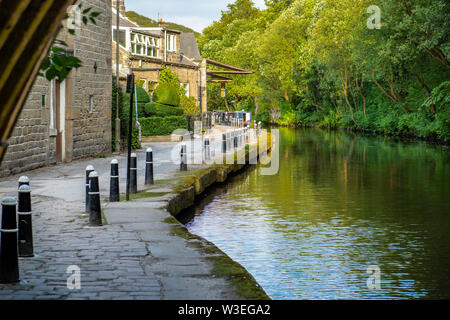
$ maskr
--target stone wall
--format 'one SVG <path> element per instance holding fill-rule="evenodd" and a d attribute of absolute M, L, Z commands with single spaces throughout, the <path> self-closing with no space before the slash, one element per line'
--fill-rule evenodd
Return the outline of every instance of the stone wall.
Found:
<path fill-rule="evenodd" d="M 111 6 L 110 0 L 85 0 L 82 7 L 91 7 L 96 11 L 102 12 L 97 19 L 97 26 L 91 23 L 81 28 L 81 32 L 76 33 L 74 39 L 74 54 L 83 61 L 83 66 L 73 72 L 73 93 L 72 112 L 66 115 L 66 120 L 72 128 L 72 132 L 66 132 L 73 137 L 73 151 L 72 160 L 92 155 L 111 152 L 111 105 L 112 83 L 112 61 Z"/>
<path fill-rule="evenodd" d="M 90 23 L 81 26 L 74 36 L 70 35 L 63 29 L 57 39 L 64 40 L 73 51 L 74 55 L 82 60 L 83 67 L 71 71 L 61 87 L 62 93 L 65 97 L 65 116 L 60 119 L 64 125 L 64 130 L 60 131 L 60 136 L 64 136 L 65 144 L 59 151 L 64 157 L 58 156 L 56 139 L 57 133 L 56 127 L 55 92 L 55 80 L 52 84 L 41 76 L 37 78 L 32 88 L 10 139 L 8 149 L 0 168 L 0 177 L 18 173 L 57 163 L 60 161 L 69 162 L 75 159 L 91 156 L 101 153 L 111 153 L 111 84 L 112 80 L 111 61 L 111 0 L 81 0 L 83 8 L 92 7 L 92 11 L 97 11 L 101 13 L 97 18 L 97 25 Z M 52 114 L 54 119 L 49 119 Z"/>
<path fill-rule="evenodd" d="M 17 122 L 11 137 L 8 142 L 9 146 L 0 170 L 0 176 L 5 176 L 27 170 L 31 170 L 55 161 L 55 154 L 51 152 L 51 146 L 54 146 L 55 141 L 49 135 L 49 131 L 48 127 L 49 121 L 49 82 L 39 77 L 35 82 L 32 90 L 28 96 L 26 103 Z M 42 106 L 42 96 L 44 96 L 45 106 Z"/>

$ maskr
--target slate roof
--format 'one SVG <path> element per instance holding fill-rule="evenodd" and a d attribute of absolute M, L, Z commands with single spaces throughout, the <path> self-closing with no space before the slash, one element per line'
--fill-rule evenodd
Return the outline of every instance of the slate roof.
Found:
<path fill-rule="evenodd" d="M 201 59 L 201 57 L 196 39 L 194 33 L 181 33 L 180 38 L 180 49 L 183 54 L 192 59 Z"/>
<path fill-rule="evenodd" d="M 121 27 L 125 27 L 138 28 L 139 26 L 133 22 L 127 19 L 125 19 L 121 14 L 119 17 L 119 23 Z M 116 26 L 116 14 L 113 10 L 112 13 L 112 26 Z"/>
<path fill-rule="evenodd" d="M 144 34 L 152 36 L 161 38 L 161 32 L 157 30 L 144 30 L 137 28 L 132 28 L 131 30 L 135 32 Z"/>

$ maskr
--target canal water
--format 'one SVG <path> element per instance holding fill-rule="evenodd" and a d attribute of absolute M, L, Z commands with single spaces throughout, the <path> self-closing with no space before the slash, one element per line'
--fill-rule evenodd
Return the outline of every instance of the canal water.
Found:
<path fill-rule="evenodd" d="M 423 142 L 404 143 L 387 137 L 367 136 L 346 132 L 309 129 L 280 129 L 280 170 L 276 176 L 261 176 L 261 168 L 254 168 L 231 179 L 230 183 L 213 189 L 193 208 L 184 217 L 184 222 L 190 231 L 211 241 L 249 271 L 272 299 L 450 299 L 450 150 L 444 146 L 433 146 Z M 374 279 L 380 279 L 379 286 Z"/>

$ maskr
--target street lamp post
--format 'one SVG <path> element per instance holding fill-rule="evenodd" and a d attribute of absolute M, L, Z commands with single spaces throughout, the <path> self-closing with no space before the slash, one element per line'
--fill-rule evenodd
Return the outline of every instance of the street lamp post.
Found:
<path fill-rule="evenodd" d="M 116 108 L 115 131 L 115 148 L 116 152 L 120 152 L 121 151 L 120 140 L 120 129 L 119 106 L 120 108 L 119 101 L 119 88 L 120 84 L 119 65 L 119 43 L 120 37 L 119 26 L 120 22 L 119 15 L 120 9 L 118 4 L 116 1 Z"/>
<path fill-rule="evenodd" d="M 126 196 L 126 200 L 129 201 L 130 197 L 129 198 L 130 190 L 131 165 L 131 155 L 132 133 L 133 111 L 134 84 L 135 83 L 134 79 L 134 75 L 135 74 L 131 73 L 127 75 L 127 91 L 130 95 L 129 121 L 128 132 L 128 144 L 127 167 L 127 177 Z"/>

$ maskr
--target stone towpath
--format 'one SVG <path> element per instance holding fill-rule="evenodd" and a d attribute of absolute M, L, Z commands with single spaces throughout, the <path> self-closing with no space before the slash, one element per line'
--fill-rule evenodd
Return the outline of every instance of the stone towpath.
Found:
<path fill-rule="evenodd" d="M 99 158 L 43 168 L 26 173 L 31 178 L 35 258 L 19 259 L 21 283 L 0 286 L 0 299 L 168 299 L 174 300 L 211 299 L 242 299 L 235 292 L 234 288 L 225 278 L 215 277 L 211 272 L 213 265 L 195 243 L 199 239 L 186 239 L 173 233 L 173 225 L 167 222 L 170 216 L 165 207 L 171 191 L 163 182 L 178 175 L 178 166 L 170 161 L 170 155 L 176 143 L 151 143 L 138 153 L 138 189 L 143 190 L 145 148 L 151 146 L 154 152 L 156 184 L 150 190 L 155 197 L 130 202 L 110 203 L 104 200 L 109 196 L 109 171 L 111 158 Z M 85 167 L 91 163 L 99 173 L 103 209 L 108 224 L 99 228 L 90 228 L 84 210 Z M 0 179 L 0 197 L 17 194 L 17 180 L 20 175 Z M 72 274 L 67 272 L 69 266 L 76 266 L 80 268 L 81 289 L 69 290 L 66 281 Z M 121 190 L 125 191 L 126 157 L 119 156 L 121 183 Z M 202 166 L 190 166 L 190 171 Z"/>

